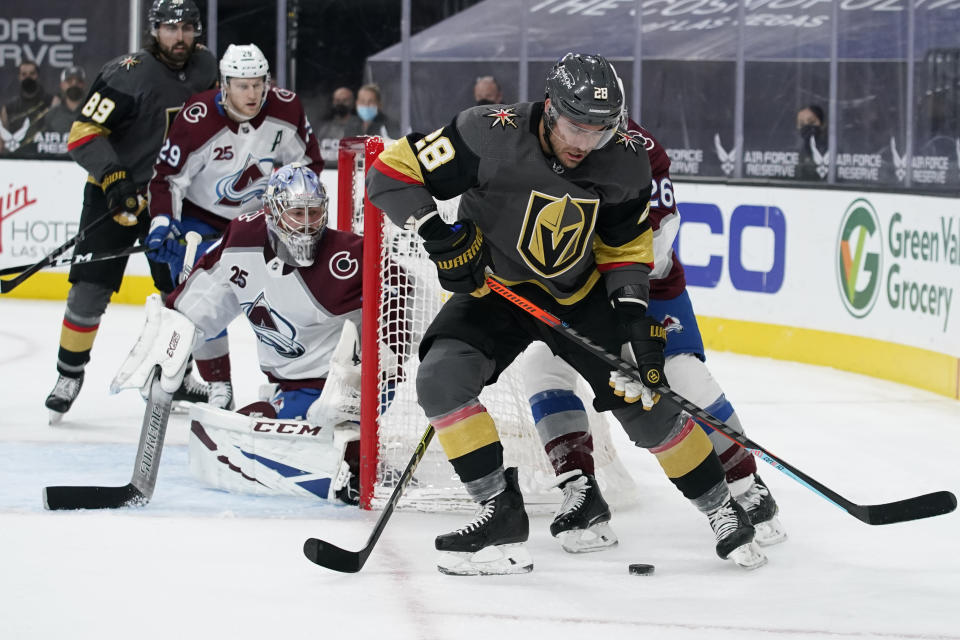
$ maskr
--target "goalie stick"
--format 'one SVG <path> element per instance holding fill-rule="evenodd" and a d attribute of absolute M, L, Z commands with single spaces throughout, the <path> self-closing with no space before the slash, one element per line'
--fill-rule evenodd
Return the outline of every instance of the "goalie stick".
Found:
<path fill-rule="evenodd" d="M 160 384 L 160 366 L 155 366 L 149 380 L 149 394 L 143 420 L 133 475 L 129 484 L 118 487 L 90 486 L 46 486 L 43 491 L 44 507 L 49 510 L 107 509 L 148 504 L 155 487 L 163 444 L 172 401 L 172 394 L 163 391 Z"/>
<path fill-rule="evenodd" d="M 883 504 L 859 505 L 835 492 L 790 464 L 705 411 L 665 385 L 659 385 L 654 390 L 752 454 L 758 457 L 859 520 L 870 525 L 881 525 L 932 517 L 952 512 L 957 506 L 956 496 L 948 491 L 940 491 Z M 490 289 L 602 360 L 611 367 L 642 383 L 640 372 L 632 365 L 607 351 L 550 313 L 539 307 L 492 277 L 487 277 L 486 284 Z"/>
<path fill-rule="evenodd" d="M 412 456 L 379 517 L 364 547 L 357 551 L 347 550 L 320 539 L 310 538 L 305 541 L 303 547 L 304 554 L 312 563 L 337 571 L 347 573 L 355 573 L 360 571 L 374 548 L 404 491 L 431 441 L 434 434 L 434 428 L 429 424 Z"/>

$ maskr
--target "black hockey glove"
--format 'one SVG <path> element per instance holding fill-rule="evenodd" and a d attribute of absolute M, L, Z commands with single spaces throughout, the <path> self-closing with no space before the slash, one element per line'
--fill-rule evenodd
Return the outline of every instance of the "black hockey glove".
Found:
<path fill-rule="evenodd" d="M 635 361 L 643 379 L 642 385 L 633 379 L 618 371 L 611 372 L 610 384 L 615 390 L 616 395 L 623 396 L 626 402 L 632 403 L 639 399 L 643 401 L 644 408 L 649 410 L 659 399 L 659 394 L 652 392 L 661 385 L 668 385 L 664 370 L 664 349 L 666 342 L 666 332 L 664 327 L 652 317 L 646 314 L 646 306 L 622 289 L 614 295 L 612 301 L 619 320 L 621 335 L 625 350 Z"/>
<path fill-rule="evenodd" d="M 438 215 L 434 215 L 420 227 L 419 232 L 424 239 L 424 247 L 430 258 L 436 265 L 440 284 L 446 290 L 457 293 L 467 293 L 479 297 L 490 293 L 485 283 L 486 267 L 490 265 L 489 249 L 485 244 L 482 232 L 471 220 L 462 220 L 452 225 L 447 225 Z"/>
<path fill-rule="evenodd" d="M 115 213 L 113 219 L 123 226 L 132 226 L 137 224 L 137 217 L 141 209 L 136 187 L 133 181 L 129 179 L 127 171 L 113 164 L 105 173 L 101 182 L 101 187 L 106 197 L 108 210 Z"/>

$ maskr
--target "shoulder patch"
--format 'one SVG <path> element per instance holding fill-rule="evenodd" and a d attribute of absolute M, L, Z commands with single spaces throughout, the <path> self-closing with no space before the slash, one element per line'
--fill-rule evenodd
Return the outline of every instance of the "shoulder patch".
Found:
<path fill-rule="evenodd" d="M 291 102 L 296 99 L 296 94 L 289 90 L 277 87 L 272 87 L 271 92 L 280 100 L 284 102 Z"/>
<path fill-rule="evenodd" d="M 617 131 L 616 145 L 622 145 L 627 149 L 637 153 L 639 148 L 649 151 L 654 145 L 653 140 L 644 136 L 642 132 L 634 129 L 626 130 L 621 129 Z"/>
<path fill-rule="evenodd" d="M 196 101 L 183 108 L 182 114 L 185 121 L 191 124 L 196 124 L 208 115 L 208 107 L 203 101 Z"/>
<path fill-rule="evenodd" d="M 128 71 L 129 71 L 141 62 L 140 58 L 138 54 L 132 54 L 126 56 L 119 61 L 118 66 Z"/>
<path fill-rule="evenodd" d="M 483 116 L 493 119 L 489 128 L 494 128 L 499 124 L 504 130 L 508 126 L 518 129 L 515 119 L 519 117 L 515 112 L 513 107 L 487 107 L 488 112 Z"/>

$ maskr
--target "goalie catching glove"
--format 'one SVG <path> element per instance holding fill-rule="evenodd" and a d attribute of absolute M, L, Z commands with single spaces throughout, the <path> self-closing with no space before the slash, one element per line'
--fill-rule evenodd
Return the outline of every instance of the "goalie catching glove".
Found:
<path fill-rule="evenodd" d="M 451 226 L 441 219 L 439 214 L 434 210 L 418 221 L 417 231 L 424 240 L 424 247 L 430 258 L 436 265 L 440 283 L 443 288 L 454 293 L 469 293 L 478 298 L 490 292 L 485 283 L 486 269 L 491 263 L 489 249 L 485 243 L 482 231 L 471 220 L 461 220 Z"/>
<path fill-rule="evenodd" d="M 641 400 L 644 409 L 649 410 L 659 401 L 660 395 L 655 391 L 657 387 L 668 384 L 664 371 L 664 349 L 666 342 L 666 332 L 664 327 L 652 317 L 646 314 L 646 305 L 633 286 L 627 286 L 618 290 L 611 300 L 619 320 L 621 335 L 623 342 L 622 357 L 629 362 L 635 362 L 643 380 L 642 384 L 618 370 L 611 372 L 609 384 L 614 388 L 615 395 L 623 397 L 626 402 L 631 403 Z"/>

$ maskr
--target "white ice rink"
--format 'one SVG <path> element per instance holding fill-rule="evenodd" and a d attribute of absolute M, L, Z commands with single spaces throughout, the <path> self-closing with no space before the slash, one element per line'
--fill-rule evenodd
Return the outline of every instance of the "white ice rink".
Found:
<path fill-rule="evenodd" d="M 716 558 L 708 522 L 669 484 L 650 455 L 630 446 L 620 431 L 613 433 L 620 452 L 646 493 L 638 507 L 613 514 L 621 545 L 612 551 L 576 556 L 564 553 L 548 533 L 549 517 L 532 517 L 529 547 L 536 567 L 530 575 L 472 578 L 442 576 L 434 566 L 433 537 L 465 522 L 469 515 L 397 512 L 361 573 L 337 574 L 309 563 L 300 552 L 305 537 L 320 537 L 348 548 L 360 548 L 378 514 L 297 499 L 239 497 L 203 488 L 187 474 L 185 417 L 172 418 L 156 493 L 147 507 L 110 512 L 45 513 L 40 497 L 43 485 L 128 483 L 144 406 L 136 391 L 110 396 L 106 387 L 143 325 L 141 308 L 113 305 L 105 316 L 80 398 L 60 426 L 48 427 L 43 401 L 56 379 L 55 361 L 63 303 L 0 299 L 0 615 L 0 639 L 205 639 L 324 638 L 537 640 L 619 638 L 669 640 L 960 638 L 960 514 L 876 528 L 862 523 L 762 462 L 761 473 L 780 503 L 789 541 L 767 550 L 769 565 L 749 573 Z M 708 362 L 755 441 L 858 504 L 881 503 L 942 489 L 960 492 L 960 402 L 919 390 L 830 369 L 714 352 Z M 252 400 L 262 377 L 255 367 L 252 332 L 232 330 L 234 380 L 241 403 Z M 652 577 L 628 576 L 628 563 L 655 563 Z"/>

